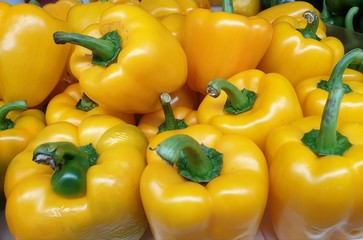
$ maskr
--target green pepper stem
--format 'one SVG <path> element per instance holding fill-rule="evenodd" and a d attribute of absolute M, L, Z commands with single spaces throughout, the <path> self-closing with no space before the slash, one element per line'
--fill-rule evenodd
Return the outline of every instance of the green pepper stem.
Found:
<path fill-rule="evenodd" d="M 222 11 L 225 12 L 230 13 L 234 13 L 234 9 L 233 2 L 232 0 L 222 0 Z"/>
<path fill-rule="evenodd" d="M 86 184 L 87 180 L 86 173 L 90 166 L 93 165 L 98 157 L 97 153 L 93 147 L 89 145 L 78 148 L 75 144 L 68 142 L 47 142 L 36 147 L 33 153 L 33 161 L 38 164 L 49 165 L 54 171 L 51 180 L 51 187 L 54 192 L 65 197 L 77 197 L 84 196 L 86 192 Z"/>
<path fill-rule="evenodd" d="M 340 104 L 344 95 L 344 88 L 342 80 L 343 75 L 345 70 L 352 61 L 358 58 L 361 59 L 363 58 L 363 53 L 362 49 L 355 49 L 345 54 L 345 55 L 336 65 L 330 77 L 329 82 L 331 82 L 331 92 L 329 93 L 327 101 L 323 112 L 321 124 L 319 133 L 316 140 L 317 149 L 321 149 L 322 152 L 326 152 L 333 148 L 336 148 L 338 144 L 337 139 L 337 126 Z"/>
<path fill-rule="evenodd" d="M 15 110 L 26 110 L 27 108 L 27 102 L 24 100 L 20 100 L 9 103 L 7 103 L 1 107 L 0 108 L 0 130 L 4 130 L 8 129 L 13 128 L 14 124 L 14 122 L 7 118 L 6 117 L 9 112 Z"/>
<path fill-rule="evenodd" d="M 224 110 L 225 111 L 232 114 L 238 114 L 246 111 L 252 108 L 254 103 L 256 99 L 256 95 L 254 92 L 244 89 L 241 91 L 234 85 L 228 81 L 220 78 L 217 78 L 211 81 L 210 81 L 207 87 L 207 93 L 212 97 L 216 98 L 220 95 L 222 89 L 228 96 L 228 98 Z"/>
<path fill-rule="evenodd" d="M 78 102 L 77 101 L 76 108 L 82 111 L 87 112 L 93 109 L 99 105 L 91 99 L 84 93 L 82 93 L 82 97 Z"/>
<path fill-rule="evenodd" d="M 97 38 L 90 36 L 82 34 L 74 33 L 70 33 L 58 31 L 53 34 L 53 39 L 56 44 L 63 44 L 70 43 L 82 46 L 92 51 L 93 58 L 92 63 L 102 66 L 108 66 L 116 60 L 118 55 L 121 50 L 121 38 L 117 31 L 113 31 L 106 34 L 101 38 Z"/>
<path fill-rule="evenodd" d="M 350 8 L 346 14 L 345 19 L 345 28 L 350 30 L 353 31 L 354 31 L 354 28 L 353 19 L 355 16 L 359 11 L 359 7 L 355 6 L 354 6 Z"/>
<path fill-rule="evenodd" d="M 344 95 L 344 87 L 342 79 L 345 70 L 351 62 L 357 59 L 363 59 L 363 49 L 356 48 L 346 53 L 340 61 L 336 64 L 330 77 L 329 82 L 331 84 L 328 98 L 323 111 L 322 118 L 320 126 L 320 130 L 313 130 L 305 134 L 302 140 L 312 151 L 319 155 L 341 155 L 351 147 L 351 144 L 348 139 L 337 131 L 337 127 L 340 104 Z"/>
<path fill-rule="evenodd" d="M 303 16 L 307 23 L 306 27 L 297 29 L 304 37 L 304 38 L 308 38 L 315 39 L 319 41 L 321 40 L 317 35 L 316 33 L 318 29 L 319 23 L 319 18 L 316 12 L 309 10 L 304 12 Z"/>
<path fill-rule="evenodd" d="M 187 135 L 182 134 L 178 134 L 168 138 L 162 142 L 157 146 L 156 150 L 160 157 L 164 160 L 169 164 L 172 165 L 176 164 L 178 168 L 179 173 L 183 176 L 193 181 L 198 182 L 208 182 L 215 177 L 219 175 L 221 169 L 222 163 L 222 154 L 218 153 L 213 149 L 208 149 L 193 138 Z M 205 151 L 213 151 L 208 153 Z"/>
<path fill-rule="evenodd" d="M 171 96 L 167 93 L 162 93 L 160 96 L 160 102 L 164 113 L 166 129 L 164 130 L 172 130 L 177 129 L 177 122 L 174 115 L 173 110 L 171 106 Z"/>

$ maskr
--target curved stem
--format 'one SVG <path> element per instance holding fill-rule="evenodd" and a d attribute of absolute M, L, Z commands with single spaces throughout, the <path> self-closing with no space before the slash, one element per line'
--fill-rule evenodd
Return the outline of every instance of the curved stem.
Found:
<path fill-rule="evenodd" d="M 178 168 L 179 174 L 193 181 L 198 182 L 208 182 L 220 174 L 220 171 L 222 167 L 222 155 L 216 151 L 198 143 L 195 139 L 187 135 L 182 134 L 178 134 L 168 138 L 162 142 L 157 146 L 156 150 L 160 157 L 164 160 L 169 164 L 172 165 L 176 164 Z"/>
<path fill-rule="evenodd" d="M 20 100 L 9 103 L 7 103 L 1 107 L 0 108 L 0 130 L 4 130 L 8 129 L 13 128 L 14 124 L 14 122 L 7 118 L 6 117 L 9 112 L 15 110 L 26 110 L 27 108 L 27 104 L 25 100 Z"/>
<path fill-rule="evenodd" d="M 225 12 L 230 13 L 234 13 L 233 1 L 231 0 L 222 0 L 222 11 Z"/>
<path fill-rule="evenodd" d="M 210 81 L 207 87 L 207 92 L 211 97 L 217 98 L 220 94 L 222 89 L 228 96 L 228 98 L 224 110 L 229 113 L 234 114 L 238 114 L 246 111 L 252 108 L 254 103 L 256 99 L 256 95 L 254 92 L 244 89 L 241 91 L 234 85 L 228 81 L 220 78 L 217 78 L 211 81 Z"/>
<path fill-rule="evenodd" d="M 92 51 L 93 58 L 92 63 L 102 66 L 107 66 L 116 61 L 118 55 L 121 50 L 121 38 L 117 31 L 113 31 L 106 34 L 101 38 L 96 38 L 91 36 L 75 33 L 70 33 L 58 31 L 53 34 L 53 39 L 56 44 L 61 44 L 70 43 L 82 46 Z"/>
<path fill-rule="evenodd" d="M 94 164 L 98 157 L 98 155 L 92 145 L 83 146 L 79 148 L 71 142 L 47 142 L 36 147 L 33 153 L 33 161 L 38 164 L 49 165 L 54 171 L 51 180 L 51 184 L 52 190 L 56 193 L 66 197 L 79 197 L 85 195 L 86 191 L 86 185 L 87 179 L 86 175 L 88 168 Z"/>
<path fill-rule="evenodd" d="M 303 15 L 307 23 L 306 27 L 301 29 L 297 29 L 304 37 L 305 38 L 310 38 L 315 39 L 320 41 L 321 40 L 317 35 L 316 33 L 318 28 L 319 23 L 319 19 L 318 15 L 314 11 L 308 10 L 309 11 L 305 11 Z"/>
<path fill-rule="evenodd" d="M 331 84 L 331 89 L 323 112 L 320 130 L 313 130 L 305 134 L 302 140 L 311 150 L 320 155 L 342 155 L 351 145 L 348 139 L 337 131 L 337 126 L 340 104 L 344 94 L 344 86 L 342 80 L 343 73 L 349 64 L 356 59 L 363 59 L 363 49 L 353 49 L 344 55 L 342 59 L 337 63 L 330 77 L 329 81 Z"/>
<path fill-rule="evenodd" d="M 359 11 L 359 7 L 355 6 L 353 7 L 351 7 L 348 11 L 345 17 L 345 28 L 348 29 L 352 31 L 354 31 L 354 27 L 353 20 L 355 16 Z"/>

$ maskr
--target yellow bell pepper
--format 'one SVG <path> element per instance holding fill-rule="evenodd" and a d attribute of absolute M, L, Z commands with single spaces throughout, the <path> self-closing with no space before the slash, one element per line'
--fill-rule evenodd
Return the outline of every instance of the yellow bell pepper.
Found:
<path fill-rule="evenodd" d="M 84 93 L 101 106 L 114 111 L 129 113 L 145 113 L 160 110 L 159 95 L 163 92 L 172 92 L 182 87 L 186 83 L 187 69 L 187 62 L 185 54 L 180 44 L 158 20 L 137 6 L 126 4 L 118 4 L 104 11 L 98 24 L 91 25 L 81 34 L 58 32 L 54 34 L 55 41 L 60 44 L 71 42 L 77 44 L 70 58 L 70 67 L 73 74 L 79 81 Z"/>
<path fill-rule="evenodd" d="M 5 192 L 7 199 L 5 214 L 10 233 L 17 239 L 140 239 L 148 225 L 142 206 L 139 190 L 139 183 L 142 172 L 146 164 L 145 155 L 148 140 L 137 127 L 112 116 L 99 114 L 90 116 L 85 119 L 77 126 L 67 122 L 59 122 L 49 125 L 42 129 L 24 151 L 18 154 L 9 165 L 5 180 Z"/>
<path fill-rule="evenodd" d="M 202 101 L 198 109 L 197 118 L 198 122 L 201 123 L 214 125 L 224 133 L 244 135 L 251 139 L 263 150 L 268 135 L 272 130 L 279 126 L 288 124 L 298 119 L 302 118 L 302 111 L 294 89 L 289 81 L 282 75 L 275 73 L 266 74 L 260 70 L 254 69 L 244 71 L 233 76 L 226 80 L 216 79 L 210 82 L 208 86 L 208 94 Z"/>
<path fill-rule="evenodd" d="M 233 134 L 223 134 L 217 129 L 211 125 L 197 124 L 184 129 L 167 131 L 161 133 L 151 140 L 147 152 L 147 164 L 140 181 L 140 189 L 143 206 L 153 235 L 156 240 L 173 239 L 209 239 L 213 240 L 228 239 L 254 239 L 258 230 L 266 205 L 269 184 L 268 179 L 268 171 L 265 158 L 261 150 L 249 138 Z"/>
<path fill-rule="evenodd" d="M 259 12 L 255 15 L 264 18 L 271 23 L 272 23 L 278 18 L 284 16 L 290 16 L 296 19 L 299 23 L 303 23 L 306 24 L 306 20 L 303 16 L 304 12 L 308 11 L 312 11 L 317 13 L 317 14 L 320 19 L 320 14 L 319 10 L 315 8 L 312 4 L 306 1 L 295 1 L 291 2 L 286 2 L 282 4 L 275 5 Z M 324 31 L 326 31 L 326 27 L 323 21 L 320 20 L 318 26 L 320 28 Z"/>
<path fill-rule="evenodd" d="M 158 17 L 158 19 L 170 32 L 179 42 L 181 45 L 182 43 L 182 42 L 184 31 L 185 15 L 178 13 L 172 13 L 164 16 Z"/>
<path fill-rule="evenodd" d="M 67 16 L 69 11 L 73 6 L 81 4 L 81 1 L 77 0 L 57 0 L 57 1 L 53 3 L 53 2 L 48 3 L 43 6 L 43 9 L 49 13 L 51 15 L 63 21 L 67 21 Z"/>
<path fill-rule="evenodd" d="M 67 16 L 67 20 L 68 24 L 72 27 L 73 31 L 80 33 L 91 24 L 99 23 L 100 18 L 103 12 L 107 9 L 114 6 L 115 4 L 114 2 L 108 1 L 98 0 L 100 1 L 89 2 L 91 3 L 80 4 L 71 8 L 68 13 Z"/>
<path fill-rule="evenodd" d="M 47 124 L 50 124 L 61 121 L 66 121 L 76 125 L 78 125 L 87 117 L 91 115 L 100 114 L 108 114 L 119 118 L 126 122 L 131 124 L 135 124 L 135 118 L 133 114 L 129 114 L 112 111 L 105 109 L 101 107 L 96 103 L 90 99 L 83 93 L 79 83 L 74 83 L 69 86 L 61 93 L 55 96 L 49 101 L 45 115 Z"/>
<path fill-rule="evenodd" d="M 140 119 L 138 126 L 141 131 L 145 134 L 149 141 L 153 138 L 158 134 L 164 131 L 182 129 L 197 123 L 197 111 L 192 108 L 182 105 L 176 106 L 171 104 L 173 100 L 170 94 L 164 93 L 160 95 L 160 100 L 162 108 L 161 110 L 155 112 L 144 114 Z"/>
<path fill-rule="evenodd" d="M 260 12 L 261 8 L 261 1 L 259 0 L 233 0 L 233 5 L 234 13 L 239 14 L 246 16 L 253 16 Z M 223 5 L 223 1 L 221 0 L 210 0 L 212 6 L 221 6 Z"/>
<path fill-rule="evenodd" d="M 345 85 L 345 93 L 341 103 L 340 110 L 338 118 L 339 122 L 356 122 L 363 123 L 363 102 L 363 73 L 353 70 L 348 69 L 344 73 L 342 77 L 343 84 Z M 332 83 L 327 80 L 334 76 L 318 76 L 304 80 L 295 87 L 303 112 L 304 116 L 311 116 L 316 115 L 321 116 L 329 93 L 329 87 Z"/>
<path fill-rule="evenodd" d="M 193 90 L 205 95 L 208 82 L 215 78 L 227 78 L 244 70 L 255 68 L 265 53 L 269 45 L 272 38 L 272 26 L 265 19 L 256 17 L 248 17 L 237 14 L 233 14 L 231 10 L 232 5 L 231 1 L 224 1 L 225 6 L 223 12 L 214 12 L 210 10 L 198 8 L 193 10 L 186 16 L 183 40 L 183 47 L 186 53 L 188 61 L 188 73 L 187 84 Z"/>
<path fill-rule="evenodd" d="M 5 102 L 9 102 L 16 101 L 20 99 L 27 100 L 27 107 L 33 107 L 41 103 L 47 97 L 57 84 L 63 73 L 67 61 L 70 44 L 58 45 L 54 43 L 52 36 L 55 31 L 68 31 L 69 27 L 66 23 L 50 15 L 43 9 L 38 6 L 24 3 L 5 8 L 0 8 L 0 18 L 1 22 L 0 33 L 0 94 Z"/>
<path fill-rule="evenodd" d="M 266 53 L 258 64 L 257 68 L 265 72 L 275 72 L 283 75 L 295 86 L 302 80 L 320 75 L 329 75 L 336 64 L 344 54 L 344 47 L 341 41 L 335 37 L 327 36 L 320 38 L 316 33 L 318 28 L 317 25 L 319 20 L 315 12 L 308 11 L 303 14 L 309 21 L 305 28 L 301 29 L 291 24 L 291 21 L 283 21 L 273 24 L 274 34 L 270 45 Z"/>
<path fill-rule="evenodd" d="M 4 101 L 0 101 L 0 177 L 0 209 L 4 208 L 5 199 L 4 192 L 4 180 L 7 167 L 15 156 L 26 148 L 28 144 L 31 140 L 45 125 L 44 113 L 40 110 L 32 109 L 26 110 L 27 106 L 25 101 L 20 100 L 6 104 Z"/>
<path fill-rule="evenodd" d="M 363 219 L 362 215 L 363 203 L 363 193 L 360 187 L 363 177 L 363 125 L 358 123 L 338 123 L 339 106 L 344 94 L 344 87 L 340 76 L 335 71 L 339 68 L 333 70 L 334 81 L 322 116 L 312 116 L 304 118 L 289 125 L 275 129 L 268 138 L 265 153 L 269 165 L 270 175 L 270 193 L 268 203 L 271 218 L 271 222 L 278 239 L 359 239 L 363 237 Z M 344 57 L 340 63 L 346 66 L 348 59 L 353 56 L 363 58 L 362 48 L 347 53 L 348 57 Z"/>
<path fill-rule="evenodd" d="M 185 15 L 186 15 L 192 10 L 199 7 L 196 1 L 194 0 L 141 0 L 139 6 L 146 11 L 152 15 L 152 16 L 157 17 L 165 16 L 174 13 L 179 13 Z"/>

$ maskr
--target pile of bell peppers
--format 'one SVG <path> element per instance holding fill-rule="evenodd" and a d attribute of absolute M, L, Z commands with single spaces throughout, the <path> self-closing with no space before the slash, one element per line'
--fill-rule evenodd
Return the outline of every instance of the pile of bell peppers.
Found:
<path fill-rule="evenodd" d="M 249 13 L 242 10 L 242 1 L 222 0 L 221 9 L 215 10 L 216 1 L 198 0 L 122 0 L 81 2 L 74 0 L 59 0 L 40 4 L 33 1 L 15 5 L 0 1 L 0 162 L 1 206 L 10 234 L 16 239 L 158 239 L 254 239 L 266 223 L 272 228 L 269 234 L 278 239 L 363 239 L 363 168 L 363 73 L 351 67 L 353 62 L 363 62 L 363 47 L 345 52 L 343 43 L 337 38 L 327 35 L 324 16 L 318 6 L 306 1 L 249 1 Z M 326 1 L 323 6 L 336 7 L 334 14 L 354 6 L 336 6 L 344 1 Z"/>

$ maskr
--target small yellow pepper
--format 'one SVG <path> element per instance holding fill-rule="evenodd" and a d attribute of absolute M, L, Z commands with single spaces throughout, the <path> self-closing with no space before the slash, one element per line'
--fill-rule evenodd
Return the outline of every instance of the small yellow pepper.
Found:
<path fill-rule="evenodd" d="M 165 16 L 171 14 L 175 13 L 179 13 L 185 15 L 186 15 L 192 10 L 199 7 L 196 1 L 194 0 L 141 0 L 139 6 L 152 15 L 152 16 L 157 17 Z"/>
<path fill-rule="evenodd" d="M 257 15 L 260 12 L 261 8 L 260 0 L 233 0 L 233 5 L 234 11 L 236 14 L 240 14 L 248 17 Z"/>
<path fill-rule="evenodd" d="M 55 31 L 70 31 L 69 26 L 65 22 L 55 18 L 38 6 L 24 3 L 5 8 L 0 8 L 0 18 L 1 22 L 0 33 L 0 94 L 5 102 L 9 102 L 16 101 L 20 99 L 27 101 L 27 106 L 32 107 L 36 106 L 46 99 L 57 84 L 62 75 L 66 65 L 70 48 L 70 44 L 58 45 L 54 43 L 52 36 Z"/>
<path fill-rule="evenodd" d="M 135 118 L 133 114 L 129 114 L 117 112 L 105 109 L 101 107 L 96 103 L 90 99 L 83 93 L 79 83 L 74 83 L 69 86 L 62 92 L 52 98 L 49 102 L 47 106 L 46 115 L 46 120 L 47 124 L 50 124 L 61 121 L 65 121 L 69 122 L 78 126 L 85 118 L 91 115 L 100 114 L 108 114 L 119 118 L 130 124 L 135 124 Z"/>
<path fill-rule="evenodd" d="M 304 12 L 308 11 L 312 11 L 317 13 L 318 17 L 320 17 L 320 13 L 319 10 L 314 7 L 311 3 L 304 1 L 294 1 L 290 2 L 286 2 L 282 4 L 275 5 L 259 12 L 255 15 L 264 18 L 271 23 L 275 21 L 278 18 L 282 16 L 290 16 L 298 20 L 299 23 L 303 23 L 306 24 L 306 20 L 303 16 Z M 326 27 L 323 21 L 319 21 L 318 27 L 325 31 Z"/>
<path fill-rule="evenodd" d="M 341 77 L 339 62 L 332 74 L 334 80 L 324 109 L 323 116 L 314 116 L 306 117 L 289 125 L 275 129 L 268 138 L 266 146 L 265 155 L 269 164 L 270 176 L 270 191 L 268 205 L 271 218 L 271 222 L 278 239 L 359 239 L 363 237 L 363 193 L 360 187 L 363 177 L 363 125 L 359 123 L 342 123 L 338 121 L 339 108 L 344 92 L 344 88 Z M 351 57 L 363 56 L 362 48 L 347 53 L 340 63 L 346 66 Z"/>
<path fill-rule="evenodd" d="M 70 42 L 77 44 L 70 58 L 70 66 L 72 74 L 79 80 L 81 87 L 86 95 L 101 106 L 110 110 L 128 113 L 145 113 L 160 110 L 159 97 L 162 92 L 173 92 L 185 85 L 187 73 L 187 61 L 184 51 L 177 39 L 155 18 L 139 7 L 127 4 L 117 4 L 104 11 L 98 24 L 92 24 L 81 34 L 58 32 L 54 33 L 54 40 L 60 44 Z"/>
<path fill-rule="evenodd" d="M 185 128 L 189 126 L 197 123 L 197 111 L 193 109 L 186 106 L 180 105 L 176 106 L 172 104 L 172 96 L 166 93 L 160 95 L 160 100 L 162 108 L 161 110 L 151 113 L 144 114 L 141 118 L 138 124 L 139 129 L 144 133 L 149 140 L 150 140 L 154 137 L 161 132 L 170 130 L 181 129 Z"/>
<path fill-rule="evenodd" d="M 233 76 L 226 80 L 220 79 L 216 79 L 210 82 L 208 86 L 208 94 L 202 101 L 198 109 L 197 117 L 198 122 L 215 126 L 224 133 L 244 135 L 251 139 L 263 150 L 268 135 L 272 130 L 279 126 L 288 124 L 298 119 L 302 118 L 302 111 L 294 89 L 289 81 L 282 75 L 275 73 L 266 74 L 260 70 L 254 69 L 244 71 Z"/>
<path fill-rule="evenodd" d="M 340 110 L 338 120 L 340 122 L 356 122 L 363 123 L 363 102 L 363 73 L 354 70 L 350 70 L 345 74 L 343 74 L 342 79 L 345 89 L 345 93 L 340 106 Z M 304 80 L 295 87 L 303 112 L 304 116 L 311 116 L 316 115 L 321 116 L 332 84 L 329 79 L 334 78 L 326 75 L 327 76 L 318 76 Z"/>
<path fill-rule="evenodd" d="M 310 77 L 314 77 L 320 75 L 329 75 L 336 64 L 344 54 L 344 47 L 341 41 L 335 37 L 327 36 L 320 38 L 317 34 L 318 24 L 319 20 L 316 13 L 312 11 L 308 11 L 303 14 L 308 21 L 308 23 L 305 28 L 298 28 L 290 23 L 294 21 L 280 21 L 273 25 L 274 32 L 272 40 L 266 53 L 258 64 L 257 68 L 267 73 L 272 72 L 283 74 L 295 87 L 301 81 Z"/>
<path fill-rule="evenodd" d="M 137 127 L 112 116 L 99 114 L 87 117 L 77 126 L 67 122 L 59 122 L 49 125 L 42 129 L 30 143 L 26 149 L 17 155 L 9 165 L 5 180 L 5 192 L 7 199 L 5 214 L 10 233 L 16 239 L 140 239 L 148 225 L 142 206 L 139 190 L 139 181 L 146 164 L 145 152 L 148 142 L 145 136 Z"/>
<path fill-rule="evenodd" d="M 188 72 L 187 85 L 194 91 L 205 94 L 208 83 L 215 78 L 228 78 L 237 73 L 248 69 L 255 68 L 265 53 L 269 45 L 272 38 L 272 26 L 265 19 L 256 17 L 248 17 L 237 14 L 233 14 L 231 10 L 232 5 L 232 1 L 224 1 L 225 6 L 223 12 L 215 12 L 211 10 L 199 8 L 192 10 L 186 17 L 183 38 L 183 47 L 186 53 L 188 61 Z"/>
<path fill-rule="evenodd" d="M 0 101 L 0 177 L 0 209 L 4 208 L 5 199 L 4 192 L 4 180 L 7 167 L 15 156 L 26 148 L 28 144 L 32 139 L 41 129 L 45 127 L 45 121 L 44 114 L 41 110 L 31 109 L 26 110 L 26 101 L 20 100 L 9 103 L 5 103 L 4 101 Z"/>
<path fill-rule="evenodd" d="M 69 11 L 73 6 L 81 4 L 82 3 L 78 0 L 58 0 L 55 2 L 50 2 L 44 5 L 43 8 L 46 11 L 51 15 L 63 21 L 67 21 L 67 16 Z"/>
<path fill-rule="evenodd" d="M 233 134 L 223 134 L 216 128 L 210 125 L 202 124 L 196 124 L 184 129 L 167 131 L 161 133 L 151 140 L 147 152 L 147 164 L 140 181 L 140 189 L 142 201 L 152 233 L 156 240 L 173 239 L 177 240 L 190 239 L 209 239 L 213 240 L 228 239 L 254 239 L 258 230 L 266 205 L 269 184 L 268 179 L 268 171 L 265 158 L 261 150 L 249 138 Z"/>

